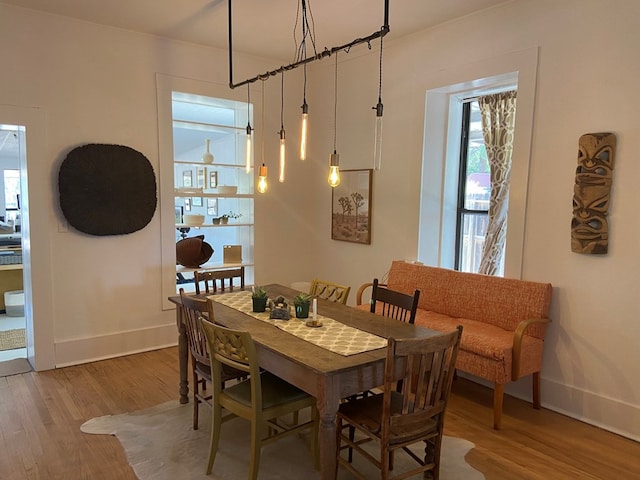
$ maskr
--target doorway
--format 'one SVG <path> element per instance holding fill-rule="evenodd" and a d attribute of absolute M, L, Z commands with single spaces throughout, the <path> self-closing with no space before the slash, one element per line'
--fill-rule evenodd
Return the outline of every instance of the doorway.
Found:
<path fill-rule="evenodd" d="M 23 275 L 22 252 L 21 178 L 21 165 L 26 165 L 25 150 L 25 126 L 18 125 L 0 124 L 0 362 L 19 358 L 27 358 L 25 310 L 24 306 L 25 288 L 30 288 L 24 281 Z"/>

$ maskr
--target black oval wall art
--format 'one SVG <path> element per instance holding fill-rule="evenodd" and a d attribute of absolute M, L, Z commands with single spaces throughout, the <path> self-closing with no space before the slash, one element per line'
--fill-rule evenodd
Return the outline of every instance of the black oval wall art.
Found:
<path fill-rule="evenodd" d="M 157 202 L 155 174 L 149 161 L 143 154 L 129 147 L 109 144 L 86 144 L 72 150 L 61 164 L 58 179 L 60 207 L 69 224 L 81 232 L 99 236 L 129 234 L 144 228 L 151 220 L 155 212 Z"/>

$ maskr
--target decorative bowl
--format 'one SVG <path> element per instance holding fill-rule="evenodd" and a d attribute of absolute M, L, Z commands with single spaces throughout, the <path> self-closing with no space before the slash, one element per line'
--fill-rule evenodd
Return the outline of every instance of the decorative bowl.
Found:
<path fill-rule="evenodd" d="M 184 220 L 184 224 L 188 226 L 199 226 L 203 224 L 204 222 L 204 215 L 200 214 L 187 214 L 183 216 Z"/>

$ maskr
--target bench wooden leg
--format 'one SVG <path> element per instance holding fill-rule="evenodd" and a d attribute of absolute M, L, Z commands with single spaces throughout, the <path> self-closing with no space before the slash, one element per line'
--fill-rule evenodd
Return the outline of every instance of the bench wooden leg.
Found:
<path fill-rule="evenodd" d="M 532 376 L 532 401 L 534 409 L 541 409 L 540 396 L 540 372 L 535 372 Z"/>
<path fill-rule="evenodd" d="M 494 386 L 493 412 L 493 428 L 497 430 L 500 429 L 501 420 L 503 403 L 504 391 L 504 384 L 499 384 L 495 383 Z"/>

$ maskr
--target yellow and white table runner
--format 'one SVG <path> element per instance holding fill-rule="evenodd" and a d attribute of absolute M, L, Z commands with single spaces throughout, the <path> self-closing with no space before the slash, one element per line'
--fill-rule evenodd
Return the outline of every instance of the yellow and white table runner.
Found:
<path fill-rule="evenodd" d="M 343 324 L 333 319 L 318 314 L 317 319 L 322 322 L 322 327 L 307 327 L 305 320 L 297 319 L 293 314 L 291 320 L 277 320 L 269 318 L 269 312 L 256 313 L 252 311 L 252 300 L 250 291 L 242 291 L 215 295 L 209 297 L 214 301 L 235 309 L 262 321 L 270 323 L 284 331 L 330 351 L 346 356 L 386 347 L 387 339 L 375 335 Z"/>

